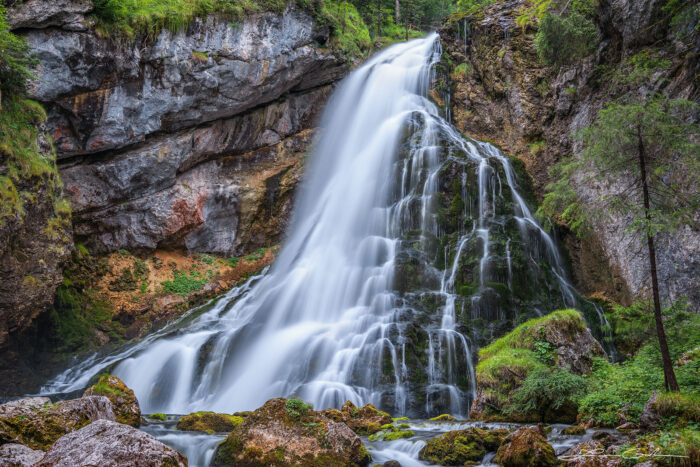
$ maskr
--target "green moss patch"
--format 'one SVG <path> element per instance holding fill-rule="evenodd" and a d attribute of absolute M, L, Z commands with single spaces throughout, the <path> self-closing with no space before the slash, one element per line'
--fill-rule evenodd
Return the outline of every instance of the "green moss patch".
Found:
<path fill-rule="evenodd" d="M 196 412 L 182 417 L 178 422 L 177 429 L 185 431 L 201 431 L 210 433 L 221 432 L 229 432 L 242 423 L 245 418 L 233 415 L 210 412 Z"/>

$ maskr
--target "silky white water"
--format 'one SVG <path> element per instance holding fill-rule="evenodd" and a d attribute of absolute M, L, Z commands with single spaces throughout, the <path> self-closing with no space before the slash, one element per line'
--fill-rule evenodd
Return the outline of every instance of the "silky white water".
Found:
<path fill-rule="evenodd" d="M 427 96 L 441 52 L 436 34 L 396 46 L 379 53 L 345 79 L 328 104 L 295 212 L 289 237 L 270 270 L 224 296 L 210 310 L 186 324 L 167 329 L 105 358 L 96 356 L 69 369 L 46 385 L 43 392 L 66 392 L 83 388 L 92 376 L 108 368 L 134 390 L 144 412 L 187 413 L 197 410 L 229 412 L 255 409 L 271 397 L 296 396 L 314 404 L 317 409 L 341 406 L 347 399 L 358 405 L 372 403 L 397 415 L 449 413 L 466 417 L 474 392 L 474 346 L 463 319 L 513 323 L 519 313 L 543 314 L 558 306 L 573 306 L 577 299 L 553 239 L 537 223 L 517 189 L 518 184 L 509 160 L 494 146 L 463 138 L 443 117 Z M 514 253 L 520 251 L 521 265 L 556 278 L 550 287 L 555 296 L 550 305 L 505 306 L 512 301 L 496 297 L 494 283 L 514 284 Z M 453 233 L 446 234 L 438 206 L 445 167 L 460 171 L 454 179 L 464 203 Z M 456 290 L 469 252 L 479 250 L 472 293 Z M 508 222 L 518 226 L 519 237 L 496 243 Z M 421 282 L 408 290 L 402 285 L 419 277 Z"/>

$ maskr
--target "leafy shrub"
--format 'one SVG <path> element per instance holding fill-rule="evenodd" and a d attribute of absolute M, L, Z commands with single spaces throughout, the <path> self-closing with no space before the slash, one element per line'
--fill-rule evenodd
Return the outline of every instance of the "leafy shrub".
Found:
<path fill-rule="evenodd" d="M 555 369 L 538 368 L 530 373 L 513 395 L 511 399 L 511 403 L 506 409 L 506 413 L 526 413 L 533 412 L 538 414 L 543 422 L 548 411 L 556 411 L 567 405 L 574 407 L 585 390 L 586 386 L 586 380 L 580 376 L 572 374 L 566 371 Z"/>
<path fill-rule="evenodd" d="M 577 12 L 571 12 L 568 16 L 564 17 L 549 13 L 544 14 L 535 38 L 535 44 L 540 58 L 548 65 L 558 67 L 572 63 L 591 54 L 597 46 L 597 30 L 592 20 Z"/>

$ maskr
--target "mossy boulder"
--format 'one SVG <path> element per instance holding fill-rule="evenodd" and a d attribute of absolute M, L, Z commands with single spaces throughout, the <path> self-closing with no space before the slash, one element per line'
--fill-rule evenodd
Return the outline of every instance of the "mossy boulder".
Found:
<path fill-rule="evenodd" d="M 567 427 L 562 430 L 562 434 L 571 436 L 572 435 L 582 435 L 586 433 L 586 428 L 580 425 L 573 425 L 568 427 Z"/>
<path fill-rule="evenodd" d="M 274 465 L 297 466 L 367 466 L 371 459 L 360 438 L 344 423 L 336 421 L 297 400 L 289 400 L 278 398 L 267 401 L 263 406 L 249 414 L 216 449 L 211 466 L 229 466 L 238 465 L 261 466 Z"/>
<path fill-rule="evenodd" d="M 498 449 L 495 462 L 505 467 L 519 467 L 523 466 L 542 467 L 552 467 L 560 465 L 553 448 L 547 441 L 543 431 L 535 428 L 523 427 L 508 435 Z"/>
<path fill-rule="evenodd" d="M 358 408 L 349 400 L 339 409 L 327 409 L 323 412 L 325 416 L 335 421 L 344 423 L 359 435 L 364 436 L 371 435 L 380 431 L 383 425 L 391 424 L 392 420 L 389 414 L 377 409 L 371 403 Z"/>
<path fill-rule="evenodd" d="M 487 430 L 471 427 L 464 430 L 451 431 L 429 440 L 419 454 L 419 459 L 442 465 L 467 465 L 480 462 L 488 452 L 492 452 L 496 450 L 508 435 L 508 431 L 504 429 L 492 430 Z"/>
<path fill-rule="evenodd" d="M 138 401 L 132 389 L 128 388 L 118 377 L 111 375 L 102 375 L 97 383 L 86 390 L 83 395 L 86 396 L 103 396 L 108 398 L 112 404 L 115 417 L 117 422 L 129 425 L 137 428 L 140 426 L 141 412 Z"/>
<path fill-rule="evenodd" d="M 582 316 L 578 311 L 570 309 L 557 311 L 548 315 L 525 322 L 503 337 L 496 340 L 479 351 L 479 362 L 476 368 L 477 394 L 470 411 L 470 418 L 478 420 L 533 422 L 544 421 L 548 423 L 560 422 L 571 423 L 575 422 L 578 406 L 572 402 L 546 413 L 542 421 L 542 415 L 534 412 L 523 413 L 512 410 L 513 396 L 530 374 L 547 369 L 582 375 L 590 373 L 594 357 L 604 357 L 606 353 L 590 332 Z"/>
<path fill-rule="evenodd" d="M 453 422 L 457 421 L 456 418 L 449 414 L 442 414 L 440 415 L 429 419 L 430 421 L 447 422 Z"/>
<path fill-rule="evenodd" d="M 185 431 L 201 431 L 209 433 L 222 432 L 229 432 L 242 423 L 244 418 L 239 416 L 210 412 L 196 412 L 185 416 L 180 419 L 177 424 L 177 429 Z"/>
<path fill-rule="evenodd" d="M 48 398 L 44 397 L 26 398 L 0 405 L 0 444 L 15 443 L 22 444 L 36 450 L 46 450 L 58 439 L 66 434 L 79 429 L 94 421 L 102 419 L 115 420 L 111 402 L 105 396 L 87 396 L 82 398 L 54 403 Z"/>
<path fill-rule="evenodd" d="M 392 424 L 386 424 L 381 427 L 381 430 L 369 436 L 370 441 L 393 441 L 399 439 L 415 437 L 415 432 L 409 429 L 409 425 L 405 424 L 396 425 Z"/>

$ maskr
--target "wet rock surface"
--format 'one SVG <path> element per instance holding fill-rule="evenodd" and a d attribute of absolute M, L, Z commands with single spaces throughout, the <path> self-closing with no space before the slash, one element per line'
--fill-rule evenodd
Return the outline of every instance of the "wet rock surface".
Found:
<path fill-rule="evenodd" d="M 429 440 L 426 445 L 420 452 L 420 459 L 441 465 L 466 465 L 481 462 L 486 454 L 497 450 L 508 434 L 508 430 L 503 429 L 491 430 L 484 430 L 477 428 L 468 428 L 468 429 L 448 432 L 438 437 Z"/>
<path fill-rule="evenodd" d="M 55 466 L 120 466 L 124 465 L 143 466 L 187 466 L 187 459 L 181 454 L 162 443 L 152 436 L 142 431 L 126 425 L 107 420 L 98 420 L 81 429 L 64 436 L 56 442 L 37 465 L 42 467 Z"/>
<path fill-rule="evenodd" d="M 106 420 L 111 421 L 115 419 L 110 400 L 102 396 L 88 396 L 77 399 L 52 403 L 50 399 L 45 397 L 26 398 L 0 405 L 0 444 L 22 444 L 35 450 L 46 450 L 58 439 L 66 434 L 79 429 L 97 420 Z"/>
<path fill-rule="evenodd" d="M 321 413 L 283 399 L 271 399 L 260 408 L 254 411 L 239 425 L 232 431 L 223 443 L 219 445 L 212 461 L 212 466 L 249 465 L 284 465 L 307 466 L 311 465 L 362 466 L 369 464 L 370 457 L 358 436 L 344 423 L 334 421 Z"/>
<path fill-rule="evenodd" d="M 553 449 L 542 432 L 535 428 L 523 427 L 508 435 L 498 449 L 495 462 L 506 467 L 533 466 L 545 467 L 548 466 L 556 466 L 560 464 Z"/>

